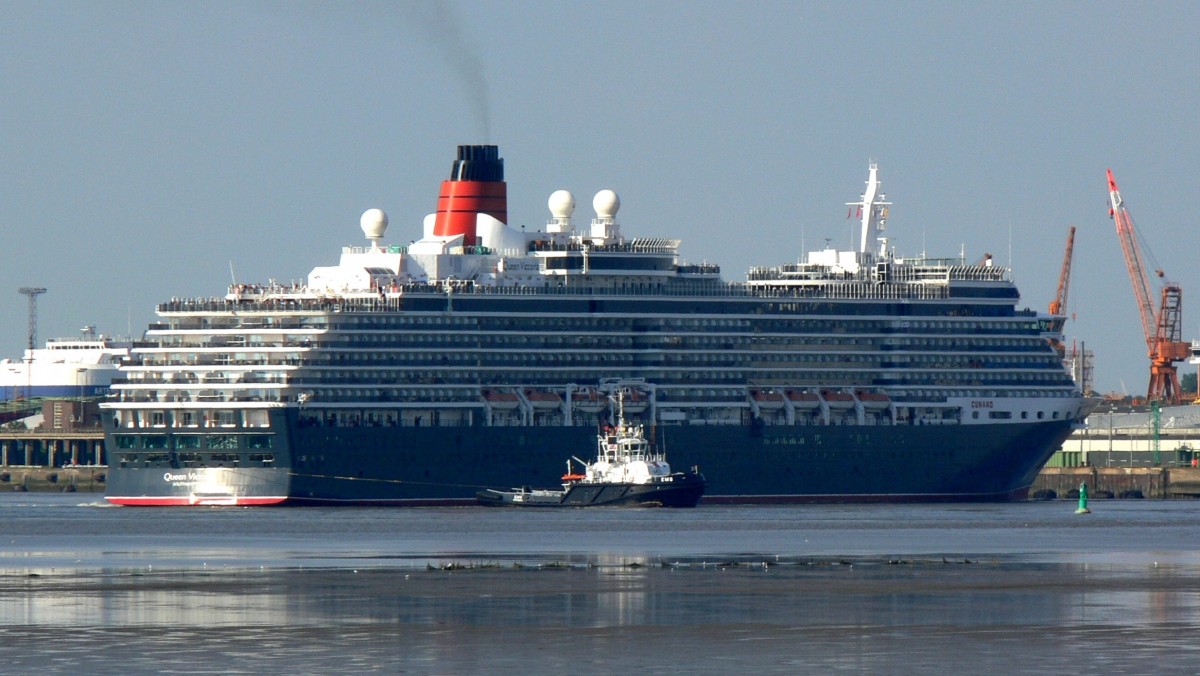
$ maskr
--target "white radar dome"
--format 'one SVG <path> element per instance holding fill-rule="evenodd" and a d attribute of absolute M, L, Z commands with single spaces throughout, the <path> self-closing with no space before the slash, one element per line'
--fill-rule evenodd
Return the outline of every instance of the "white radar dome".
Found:
<path fill-rule="evenodd" d="M 612 190 L 607 189 L 597 192 L 593 199 L 593 207 L 598 218 L 615 218 L 620 206 L 620 200 L 618 195 Z"/>
<path fill-rule="evenodd" d="M 388 218 L 386 214 L 383 210 L 376 208 L 372 208 L 364 212 L 360 219 L 360 226 L 365 235 L 368 239 L 375 240 L 381 239 L 388 226 Z"/>
<path fill-rule="evenodd" d="M 557 190 L 549 196 L 548 203 L 548 207 L 553 217 L 559 219 L 565 219 L 570 218 L 573 213 L 575 206 L 575 200 L 572 194 L 566 190 Z"/>

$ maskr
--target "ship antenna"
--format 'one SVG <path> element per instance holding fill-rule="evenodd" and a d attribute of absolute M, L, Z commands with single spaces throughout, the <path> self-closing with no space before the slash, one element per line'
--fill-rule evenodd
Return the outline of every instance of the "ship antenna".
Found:
<path fill-rule="evenodd" d="M 1012 246 L 1012 230 L 1011 219 L 1008 224 L 1008 262 L 1007 262 L 1010 273 L 1011 277 L 1011 270 L 1013 269 Z"/>
<path fill-rule="evenodd" d="M 229 261 L 229 265 L 231 276 L 232 283 L 235 287 L 237 285 L 236 278 L 234 272 L 234 266 L 231 258 Z"/>

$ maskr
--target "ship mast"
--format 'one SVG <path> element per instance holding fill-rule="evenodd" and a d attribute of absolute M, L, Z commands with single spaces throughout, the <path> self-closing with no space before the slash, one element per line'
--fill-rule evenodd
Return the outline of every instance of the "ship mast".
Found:
<path fill-rule="evenodd" d="M 866 182 L 866 190 L 860 197 L 860 201 L 847 203 L 851 207 L 858 207 L 858 214 L 861 218 L 861 236 L 859 253 L 869 253 L 874 242 L 877 238 L 881 244 L 877 255 L 886 256 L 887 240 L 879 234 L 886 229 L 886 223 L 889 207 L 892 203 L 886 201 L 886 195 L 881 192 L 881 182 L 878 176 L 878 164 L 872 160 L 869 165 L 869 176 Z"/>

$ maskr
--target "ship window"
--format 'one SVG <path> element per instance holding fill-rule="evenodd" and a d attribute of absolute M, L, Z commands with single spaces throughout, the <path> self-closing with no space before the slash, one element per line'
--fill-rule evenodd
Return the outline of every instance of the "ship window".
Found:
<path fill-rule="evenodd" d="M 132 449 L 137 447 L 137 441 L 138 437 L 131 435 L 116 435 L 115 440 L 116 440 L 117 448 L 122 449 Z"/>
<path fill-rule="evenodd" d="M 163 449 L 167 448 L 167 439 L 166 435 L 148 435 L 144 437 L 144 444 L 146 449 Z"/>
<path fill-rule="evenodd" d="M 200 437 L 197 435 L 176 435 L 174 439 L 176 449 L 196 449 L 200 448 Z"/>
<path fill-rule="evenodd" d="M 253 449 L 267 449 L 271 448 L 272 442 L 272 437 L 269 435 L 249 435 L 246 438 L 248 448 Z"/>
<path fill-rule="evenodd" d="M 212 435 L 207 437 L 207 445 L 209 449 L 233 449 L 238 447 L 238 440 L 236 436 L 230 435 Z"/>

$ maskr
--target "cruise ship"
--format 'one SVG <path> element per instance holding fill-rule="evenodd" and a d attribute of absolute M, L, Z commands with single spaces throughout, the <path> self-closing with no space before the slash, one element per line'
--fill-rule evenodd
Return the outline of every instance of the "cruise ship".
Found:
<path fill-rule="evenodd" d="M 113 378 L 117 375 L 120 362 L 129 355 L 130 342 L 95 334 L 95 327 L 88 326 L 83 329 L 81 336 L 48 339 L 43 348 L 26 349 L 23 359 L 0 359 L 0 403 L 18 399 L 49 398 L 91 398 L 105 395 Z"/>
<path fill-rule="evenodd" d="M 1024 498 L 1039 469 L 1082 420 L 1087 406 L 1057 353 L 1064 318 L 1017 307 L 1020 296 L 1009 271 L 987 259 L 901 257 L 885 237 L 889 207 L 875 163 L 870 164 L 865 191 L 849 206 L 861 221 L 858 249 L 810 251 L 800 262 L 750 269 L 742 281 L 725 281 L 717 264 L 681 261 L 678 239 L 627 236 L 618 218 L 620 199 L 611 189 L 595 194 L 587 223 L 574 221 L 575 197 L 563 189 L 548 196 L 549 221 L 536 232 L 508 226 L 504 162 L 495 145 L 461 146 L 432 212 L 408 245 L 383 242 L 389 219 L 377 208 L 361 214 L 365 244 L 343 247 L 338 264 L 315 267 L 303 282 L 236 284 L 223 296 L 165 301 L 113 385 L 104 413 L 109 466 L 107 500 L 122 505 L 469 505 L 482 488 L 554 484 L 564 456 L 591 443 L 598 429 L 616 419 L 610 396 L 619 392 L 627 415 L 681 467 L 697 466 L 708 480 L 704 503 L 773 503 L 835 501 L 1004 501 Z"/>

